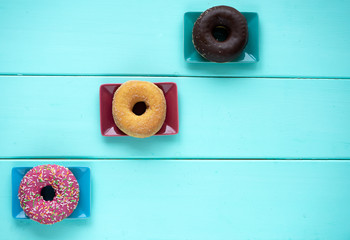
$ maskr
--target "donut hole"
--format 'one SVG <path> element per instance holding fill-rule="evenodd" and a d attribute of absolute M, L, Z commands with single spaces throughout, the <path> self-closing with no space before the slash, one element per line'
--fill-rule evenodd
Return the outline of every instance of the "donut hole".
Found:
<path fill-rule="evenodd" d="M 224 42 L 228 37 L 230 32 L 228 28 L 224 26 L 220 25 L 215 27 L 214 28 L 212 32 L 212 35 L 216 41 L 220 42 Z"/>
<path fill-rule="evenodd" d="M 47 201 L 52 201 L 54 199 L 55 195 L 55 191 L 51 185 L 47 185 L 49 186 L 46 186 L 41 189 L 41 193 L 40 193 L 44 200 Z"/>
<path fill-rule="evenodd" d="M 133 107 L 132 112 L 136 115 L 140 116 L 140 115 L 144 114 L 148 107 L 147 106 L 145 102 L 141 101 L 142 102 L 137 102 Z"/>

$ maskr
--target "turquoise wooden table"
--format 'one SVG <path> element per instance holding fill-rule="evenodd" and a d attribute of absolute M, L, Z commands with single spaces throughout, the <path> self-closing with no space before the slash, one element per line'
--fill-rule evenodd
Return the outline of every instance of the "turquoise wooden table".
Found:
<path fill-rule="evenodd" d="M 273 0 L 203 1 L 199 0 L 153 1 L 130 0 L 126 1 L 96 0 L 80 1 L 0 0 L 0 240 L 15 239 L 135 239 L 156 240 L 199 239 L 350 239 L 350 69 L 349 64 L 350 40 L 349 16 L 350 2 L 343 0 L 326 1 L 308 0 L 283 1 Z M 75 220 L 67 219 L 52 226 L 44 226 L 29 220 L 17 220 L 11 217 L 11 171 L 13 167 L 28 167 L 47 163 L 54 163 L 74 167 L 91 167 L 91 218 Z M 99 120 L 99 85 L 107 83 L 121 83 L 133 79 L 157 82 L 175 82 L 178 87 L 179 121 L 179 134 L 171 136 L 156 136 L 145 139 L 126 137 L 103 137 L 100 132 Z M 188 22 L 185 18 L 185 12 L 201 12 L 210 7 L 221 4 L 230 5 L 243 12 L 254 12 L 258 14 L 257 43 L 259 62 L 246 64 L 225 64 L 189 63 L 184 59 Z"/>

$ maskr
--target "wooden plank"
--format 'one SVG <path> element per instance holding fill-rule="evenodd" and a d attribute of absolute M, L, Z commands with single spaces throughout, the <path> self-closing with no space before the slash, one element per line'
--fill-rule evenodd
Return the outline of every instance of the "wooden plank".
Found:
<path fill-rule="evenodd" d="M 350 48 L 350 28 L 346 27 L 350 20 L 350 1 L 342 0 L 327 1 L 309 0 L 282 0 L 259 0 L 224 2 L 196 0 L 180 0 L 174 1 L 154 0 L 143 1 L 137 0 L 119 1 L 109 0 L 89 1 L 77 0 L 73 1 L 63 0 L 54 2 L 43 0 L 28 1 L 24 0 L 1 0 L 0 5 L 0 74 L 44 74 L 120 75 L 232 76 L 253 77 L 324 77 L 350 78 L 350 70 L 348 63 Z M 244 12 L 257 12 L 259 16 L 260 62 L 256 64 L 227 65 L 187 64 L 184 59 L 184 12 L 201 11 L 218 4 L 229 4 Z"/>
<path fill-rule="evenodd" d="M 248 239 L 265 240 L 276 239 L 307 240 L 311 239 L 328 240 L 345 240 L 350 238 L 350 161 L 249 161 L 209 160 L 163 161 L 151 160 L 105 161 L 101 160 L 87 161 L 16 161 L 0 161 L 0 226 L 2 239 L 26 239 L 31 240 L 68 238 L 73 239 L 160 239 L 164 240 L 183 239 L 221 240 L 232 239 Z M 91 218 L 86 220 L 65 220 L 51 226 L 44 226 L 30 220 L 16 220 L 11 217 L 11 167 L 40 165 L 45 163 L 53 163 L 69 166 L 86 166 L 91 168 L 92 184 L 92 199 Z"/>
<path fill-rule="evenodd" d="M 168 136 L 156 136 L 145 139 L 139 139 L 128 137 L 118 137 L 110 138 L 101 136 L 99 122 L 99 86 L 104 83 L 118 83 L 135 78 L 121 77 L 4 77 L 0 78 L 0 158 L 35 158 L 39 157 L 88 158 L 270 158 L 350 159 L 350 80 L 281 79 L 207 78 L 136 78 L 157 82 L 175 81 L 178 85 L 179 113 L 180 126 L 178 135 Z"/>

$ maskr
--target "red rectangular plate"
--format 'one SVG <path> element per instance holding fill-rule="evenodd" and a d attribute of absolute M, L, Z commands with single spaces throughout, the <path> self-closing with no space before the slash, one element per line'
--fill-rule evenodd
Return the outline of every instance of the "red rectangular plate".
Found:
<path fill-rule="evenodd" d="M 112 114 L 112 101 L 114 93 L 122 84 L 104 84 L 100 86 L 100 122 L 101 132 L 103 136 L 128 136 L 120 130 L 115 124 Z M 177 87 L 176 83 L 170 82 L 163 82 L 161 83 L 155 83 L 163 92 L 165 97 L 167 106 L 166 117 L 164 124 L 161 128 L 155 135 L 173 135 L 178 133 L 179 126 L 178 113 L 178 106 Z"/>

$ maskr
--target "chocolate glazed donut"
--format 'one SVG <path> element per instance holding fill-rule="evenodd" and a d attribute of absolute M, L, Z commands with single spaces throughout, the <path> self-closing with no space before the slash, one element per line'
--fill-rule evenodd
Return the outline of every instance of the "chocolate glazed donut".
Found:
<path fill-rule="evenodd" d="M 248 38 L 248 31 L 247 22 L 244 16 L 234 8 L 226 6 L 215 6 L 203 12 L 194 24 L 192 35 L 192 39 L 194 46 L 200 55 L 210 61 L 219 63 L 232 61 L 239 56 L 247 44 Z"/>

